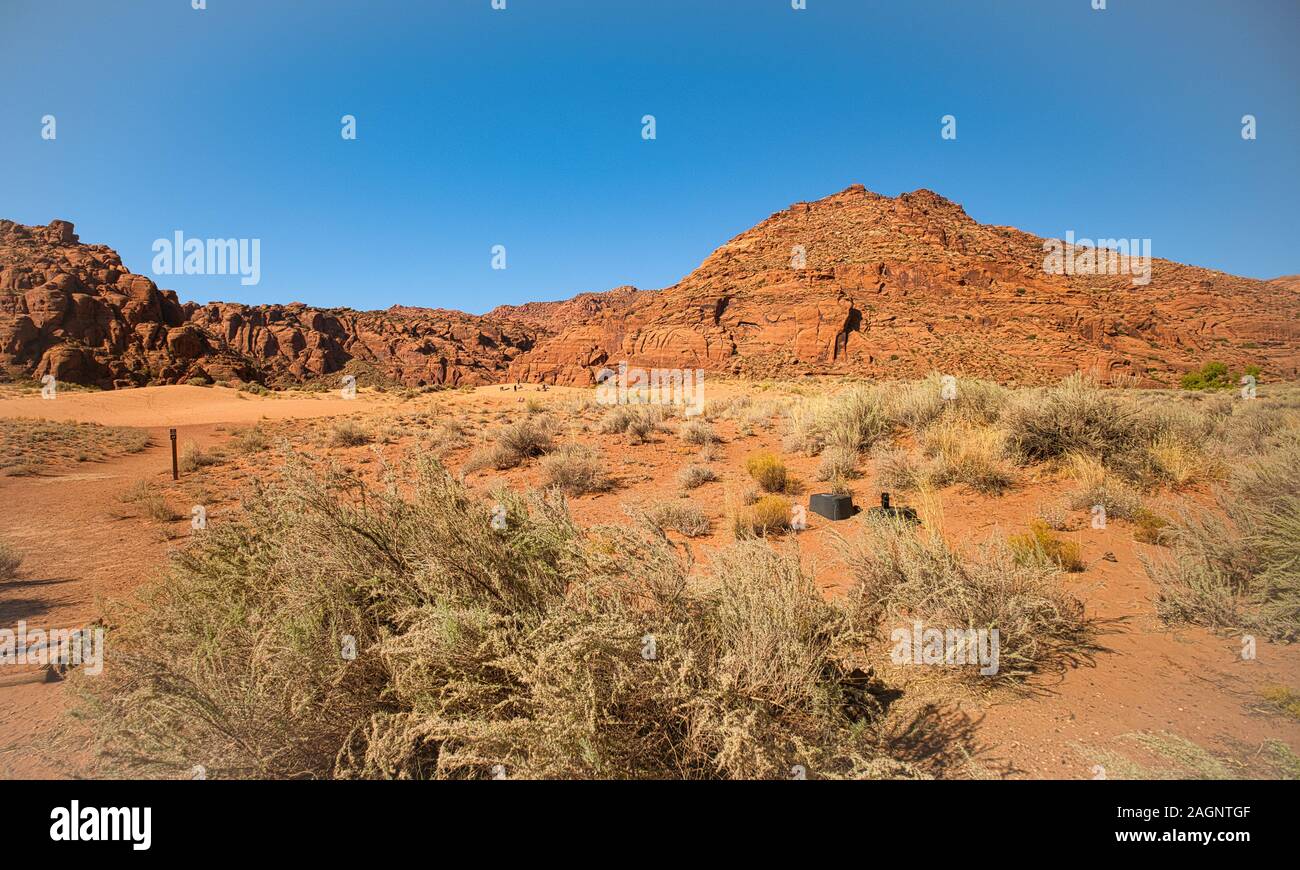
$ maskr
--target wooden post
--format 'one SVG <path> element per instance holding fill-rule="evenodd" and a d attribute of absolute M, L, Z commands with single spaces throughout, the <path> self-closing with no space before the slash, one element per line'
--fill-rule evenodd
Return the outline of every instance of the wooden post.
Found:
<path fill-rule="evenodd" d="M 174 427 L 169 430 L 171 444 L 172 466 L 172 476 L 174 481 L 179 479 L 177 452 L 177 431 Z"/>

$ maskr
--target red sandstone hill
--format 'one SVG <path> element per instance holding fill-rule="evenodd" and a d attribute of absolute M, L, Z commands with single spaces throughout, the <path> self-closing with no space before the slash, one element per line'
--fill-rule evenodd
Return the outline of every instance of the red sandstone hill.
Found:
<path fill-rule="evenodd" d="M 856 185 L 817 202 L 796 204 L 729 241 L 677 284 L 656 292 L 625 287 L 561 301 L 499 307 L 485 316 L 396 306 L 380 313 L 290 305 L 185 304 L 146 277 L 128 272 L 111 248 L 81 244 L 65 220 L 34 228 L 0 220 L 0 362 L 13 374 L 108 386 L 180 382 L 196 376 L 281 383 L 308 380 L 362 364 L 386 379 L 407 385 L 488 383 L 513 379 L 588 385 L 600 368 L 626 359 L 631 365 L 697 368 L 754 377 L 847 373 L 879 377 L 914 377 L 933 370 L 987 377 L 1010 383 L 1040 383 L 1081 368 L 1164 383 L 1212 358 L 1238 368 L 1258 363 L 1267 377 L 1295 378 L 1300 364 L 1300 297 L 1294 277 L 1264 282 L 1157 259 L 1151 262 L 1150 283 L 1135 286 L 1129 274 L 1067 275 L 1044 272 L 1044 240 L 1015 229 L 979 224 L 955 204 L 926 189 L 889 199 Z M 793 262 L 801 248 L 803 268 Z"/>

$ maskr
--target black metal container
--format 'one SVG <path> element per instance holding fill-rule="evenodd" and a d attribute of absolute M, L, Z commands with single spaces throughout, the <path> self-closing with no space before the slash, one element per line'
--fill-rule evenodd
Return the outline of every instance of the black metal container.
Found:
<path fill-rule="evenodd" d="M 809 510 L 831 520 L 840 520 L 849 518 L 853 513 L 854 509 L 851 495 L 836 495 L 828 493 L 810 495 Z"/>

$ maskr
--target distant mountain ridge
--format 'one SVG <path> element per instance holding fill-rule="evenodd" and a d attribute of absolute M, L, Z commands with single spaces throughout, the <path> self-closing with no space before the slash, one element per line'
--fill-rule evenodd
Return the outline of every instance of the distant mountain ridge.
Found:
<path fill-rule="evenodd" d="M 183 382 L 196 377 L 281 384 L 313 380 L 361 366 L 385 380 L 412 386 L 481 384 L 514 380 L 590 385 L 601 367 L 625 360 L 634 365 L 704 370 L 744 377 L 795 377 L 828 374 L 910 378 L 934 370 L 991 378 L 1007 383 L 1041 383 L 1080 369 L 1152 384 L 1174 382 L 1178 374 L 1214 358 L 1235 367 L 1259 364 L 1267 377 L 1296 378 L 1300 364 L 1300 277 L 1290 276 L 1265 282 L 1154 258 L 1148 283 L 1137 287 L 1128 274 L 1050 274 L 1044 270 L 1044 240 L 1016 229 L 979 224 L 956 204 L 927 189 L 888 198 L 856 185 L 814 202 L 795 203 L 724 244 L 678 283 L 658 291 L 623 287 L 557 301 L 498 307 L 485 315 L 398 306 L 370 312 L 304 306 L 180 303 L 176 294 L 125 268 L 116 252 L 104 246 L 82 244 L 66 220 L 35 228 L 0 220 L 0 363 L 14 378 L 53 374 L 60 380 L 111 387 Z"/>

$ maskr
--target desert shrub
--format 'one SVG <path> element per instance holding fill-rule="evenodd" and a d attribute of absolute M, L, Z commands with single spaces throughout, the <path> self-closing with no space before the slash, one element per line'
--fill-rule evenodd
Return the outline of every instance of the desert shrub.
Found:
<path fill-rule="evenodd" d="M 1158 481 L 1176 488 L 1180 488 L 1215 475 L 1215 466 L 1201 449 L 1194 443 L 1171 433 L 1157 435 L 1148 448 L 1151 475 Z"/>
<path fill-rule="evenodd" d="M 702 445 L 696 455 L 697 460 L 702 463 L 714 462 L 723 457 L 723 452 L 716 442 L 709 442 Z"/>
<path fill-rule="evenodd" d="M 710 482 L 716 481 L 719 476 L 708 466 L 692 463 L 685 466 L 678 472 L 677 479 L 680 486 L 685 489 L 693 489 Z"/>
<path fill-rule="evenodd" d="M 687 443 L 695 445 L 703 445 L 711 443 L 716 440 L 715 433 L 711 424 L 706 419 L 696 418 L 687 421 L 680 426 L 679 431 L 680 437 Z"/>
<path fill-rule="evenodd" d="M 189 441 L 182 447 L 178 456 L 178 466 L 180 471 L 184 473 L 192 473 L 202 468 L 212 466 L 220 463 L 220 459 L 212 454 L 204 451 L 194 441 Z"/>
<path fill-rule="evenodd" d="M 929 484 L 939 487 L 955 483 L 965 484 L 975 491 L 986 493 L 1000 493 L 1015 482 L 1015 469 L 1009 458 L 1005 431 L 994 427 L 974 425 L 960 420 L 941 420 L 926 428 L 921 437 L 922 450 L 932 461 L 922 472 Z"/>
<path fill-rule="evenodd" d="M 750 456 L 746 460 L 746 471 L 765 491 L 776 493 L 785 491 L 789 482 L 788 471 L 783 461 L 771 451 L 761 451 Z"/>
<path fill-rule="evenodd" d="M 1108 467 L 1129 473 L 1140 464 L 1150 428 L 1135 407 L 1097 388 L 1091 380 L 1075 373 L 1053 388 L 1023 394 L 1004 412 L 1003 421 L 1009 432 L 1009 448 L 1025 461 L 1036 462 L 1063 459 L 1072 453 L 1094 457 Z"/>
<path fill-rule="evenodd" d="M 919 432 L 940 418 L 960 419 L 971 423 L 992 424 L 998 420 L 1008 400 L 1009 392 L 996 383 L 973 379 L 955 378 L 951 398 L 944 398 L 944 380 L 940 373 L 931 373 L 923 380 L 895 386 L 888 395 L 888 412 L 890 419 L 900 426 Z"/>
<path fill-rule="evenodd" d="M 1103 506 L 1107 519 L 1135 520 L 1143 510 L 1143 500 L 1139 492 L 1106 469 L 1099 460 L 1082 454 L 1073 454 L 1066 459 L 1071 474 L 1077 482 L 1077 486 L 1066 495 L 1071 509 L 1094 511 L 1097 505 Z"/>
<path fill-rule="evenodd" d="M 1066 540 L 1056 535 L 1046 521 L 1040 518 L 1031 520 L 1027 532 L 1010 536 L 1008 543 L 1014 557 L 1019 564 L 1044 563 L 1055 565 L 1065 571 L 1076 572 L 1084 570 L 1085 566 L 1081 557 L 1081 547 L 1078 542 Z"/>
<path fill-rule="evenodd" d="M 373 436 L 369 430 L 356 421 L 348 419 L 343 419 L 336 422 L 331 430 L 328 443 L 334 447 L 352 447 L 361 446 L 371 443 Z"/>
<path fill-rule="evenodd" d="M 859 454 L 857 450 L 853 448 L 838 446 L 830 446 L 823 451 L 821 461 L 816 473 L 817 480 L 822 481 L 842 480 L 855 478 L 859 476 L 858 468 Z"/>
<path fill-rule="evenodd" d="M 611 409 L 601 421 L 599 429 L 605 434 L 627 433 L 643 443 L 649 440 L 655 432 L 662 431 L 665 427 L 664 421 L 665 415 L 663 407 L 654 405 L 618 405 Z"/>
<path fill-rule="evenodd" d="M 854 583 L 849 600 L 863 629 L 879 632 L 918 621 L 929 627 L 960 630 L 999 630 L 998 673 L 981 677 L 978 664 L 961 669 L 964 679 L 1014 682 L 1039 672 L 1065 666 L 1091 648 L 1093 632 L 1081 602 L 1058 587 L 1059 569 L 1055 564 L 1019 563 L 1005 542 L 995 538 L 969 558 L 950 548 L 936 531 L 919 531 L 905 522 L 863 514 L 858 536 L 836 540 Z"/>
<path fill-rule="evenodd" d="M 819 453 L 829 444 L 859 450 L 866 450 L 890 431 L 891 425 L 886 410 L 884 397 L 880 389 L 872 387 L 853 387 L 831 396 L 821 395 L 804 399 L 790 408 L 786 442 L 787 449 L 814 455 Z"/>
<path fill-rule="evenodd" d="M 264 430 L 257 426 L 239 432 L 233 439 L 234 446 L 237 451 L 244 454 L 250 454 L 264 451 L 269 445 L 269 440 Z"/>
<path fill-rule="evenodd" d="M 739 539 L 763 536 L 784 530 L 790 527 L 792 505 L 789 499 L 780 495 L 769 494 L 759 498 L 751 504 L 743 505 L 736 509 L 733 524 L 734 535 Z"/>
<path fill-rule="evenodd" d="M 643 509 L 643 516 L 652 526 L 660 531 L 673 530 L 687 537 L 698 537 L 708 533 L 710 526 L 709 520 L 697 505 L 689 501 L 673 500 L 663 500 L 652 503 Z"/>
<path fill-rule="evenodd" d="M 0 581 L 13 579 L 17 575 L 23 560 L 21 554 L 7 541 L 0 539 Z"/>
<path fill-rule="evenodd" d="M 150 518 L 158 522 L 169 523 L 180 519 L 183 515 L 171 505 L 164 495 L 154 493 L 144 497 L 137 502 L 143 513 Z"/>
<path fill-rule="evenodd" d="M 1259 380 L 1261 373 L 1260 367 L 1256 365 L 1247 366 L 1240 374 L 1231 373 L 1225 363 L 1217 361 L 1208 361 L 1200 369 L 1187 372 L 1180 378 L 1180 386 L 1186 390 L 1212 390 L 1233 388 L 1238 384 L 1242 376 L 1249 375 Z"/>
<path fill-rule="evenodd" d="M 495 443 L 491 449 L 492 466 L 498 470 L 503 470 L 521 465 L 529 459 L 548 453 L 553 447 L 550 431 L 544 420 L 527 418 L 505 426 L 497 432 Z"/>
<path fill-rule="evenodd" d="M 1293 719 L 1300 720 L 1300 694 L 1283 685 L 1272 685 L 1264 688 L 1261 695 L 1270 705 Z"/>
<path fill-rule="evenodd" d="M 1253 460 L 1233 472 L 1227 490 L 1218 494 L 1219 513 L 1185 506 L 1160 533 L 1160 540 L 1171 548 L 1167 556 L 1143 560 L 1148 573 L 1158 585 L 1157 612 L 1168 622 L 1200 624 L 1214 629 L 1258 633 L 1272 640 L 1290 642 L 1300 638 L 1300 489 L 1300 446 Z"/>
<path fill-rule="evenodd" d="M 578 530 L 558 496 L 496 494 L 508 521 L 495 528 L 490 510 L 430 461 L 408 473 L 409 492 L 290 469 L 284 481 L 252 495 L 244 513 L 192 542 L 175 558 L 166 581 L 147 587 L 137 602 L 114 613 L 110 638 L 114 667 L 95 679 L 73 678 L 104 770 L 121 775 L 184 776 L 200 758 L 210 778 L 489 778 L 500 768 L 511 778 L 788 778 L 791 765 L 803 765 L 820 777 L 908 776 L 914 770 L 891 757 L 879 710 L 854 667 L 865 650 L 846 613 L 824 599 L 795 556 L 778 554 L 760 542 L 742 543 L 715 553 L 705 574 L 687 583 L 687 564 L 665 539 L 616 528 Z"/>
<path fill-rule="evenodd" d="M 877 490 L 886 491 L 914 491 L 926 484 L 924 470 L 918 461 L 903 449 L 892 447 L 877 446 L 872 455 L 875 468 L 874 476 Z"/>
<path fill-rule="evenodd" d="M 202 375 L 191 377 L 186 381 L 187 385 L 193 386 L 204 387 L 212 386 L 214 381 Z"/>
<path fill-rule="evenodd" d="M 541 465 L 547 485 L 561 488 L 571 496 L 605 491 L 611 488 L 612 483 L 604 471 L 598 452 L 589 446 L 576 444 L 565 444 L 543 459 Z"/>
<path fill-rule="evenodd" d="M 1133 535 L 1134 539 L 1140 542 L 1155 545 L 1164 543 L 1162 536 L 1163 531 L 1168 525 L 1168 520 L 1145 507 L 1140 507 L 1133 513 L 1132 520 L 1134 526 Z"/>

